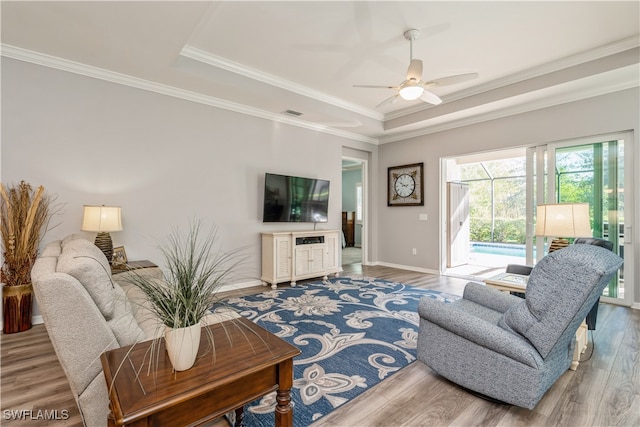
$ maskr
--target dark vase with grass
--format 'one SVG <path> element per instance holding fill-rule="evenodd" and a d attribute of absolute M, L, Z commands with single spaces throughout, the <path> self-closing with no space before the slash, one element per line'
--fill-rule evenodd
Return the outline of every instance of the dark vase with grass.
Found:
<path fill-rule="evenodd" d="M 8 334 L 26 331 L 32 327 L 32 301 L 33 289 L 30 283 L 26 285 L 12 286 L 2 285 L 3 317 L 3 333 Z"/>

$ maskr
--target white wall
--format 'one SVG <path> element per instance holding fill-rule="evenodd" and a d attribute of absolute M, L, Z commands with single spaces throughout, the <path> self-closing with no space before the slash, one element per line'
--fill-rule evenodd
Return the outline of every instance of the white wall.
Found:
<path fill-rule="evenodd" d="M 636 177 L 640 170 L 640 151 L 639 147 L 640 115 L 639 90 L 636 88 L 535 111 L 384 145 L 379 147 L 378 196 L 381 200 L 379 214 L 380 227 L 378 228 L 379 260 L 387 264 L 404 265 L 419 270 L 440 272 L 442 262 L 438 249 L 440 226 L 444 227 L 444 219 L 439 214 L 440 190 L 440 158 L 519 146 L 530 146 L 582 137 L 630 130 L 634 131 L 634 163 Z M 424 161 L 425 183 L 425 207 L 386 207 L 386 177 L 387 167 Z M 636 256 L 640 253 L 639 206 L 640 185 L 635 186 L 635 216 L 634 245 Z M 635 272 L 635 301 L 640 302 L 639 267 L 636 261 Z M 428 221 L 418 221 L 418 213 L 428 213 Z M 417 248 L 417 256 L 411 256 L 411 248 Z"/>
<path fill-rule="evenodd" d="M 329 223 L 318 225 L 318 229 L 341 229 L 341 161 L 343 147 L 354 143 L 335 136 L 274 122 L 133 88 L 9 59 L 2 57 L 2 140 L 1 179 L 3 183 L 24 180 L 35 186 L 42 185 L 65 205 L 60 225 L 45 236 L 44 243 L 79 232 L 83 204 L 121 205 L 124 231 L 112 233 L 115 246 L 124 245 L 129 260 L 149 259 L 158 263 L 163 261 L 156 247 L 174 226 L 186 226 L 191 217 L 217 223 L 225 248 L 249 245 L 252 258 L 245 272 L 248 281 L 260 279 L 260 232 L 278 230 L 304 230 L 313 228 L 313 224 L 262 224 L 264 172 L 269 172 L 327 179 L 331 181 L 330 210 Z M 355 147 L 362 151 L 367 144 L 357 143 Z"/>
<path fill-rule="evenodd" d="M 261 222 L 262 187 L 264 171 L 321 178 L 331 180 L 330 219 L 322 228 L 341 228 L 341 156 L 361 157 L 368 160 L 368 248 L 370 261 L 435 272 L 441 268 L 438 250 L 440 222 L 439 158 L 516 146 L 522 146 L 633 129 L 636 173 L 640 170 L 638 88 L 377 147 L 338 137 L 244 115 L 162 95 L 18 61 L 2 57 L 2 118 L 0 175 L 2 182 L 25 180 L 35 185 L 43 185 L 65 204 L 61 225 L 45 236 L 44 243 L 79 231 L 83 204 L 122 205 L 124 230 L 113 234 L 114 245 L 124 245 L 129 259 L 147 259 L 162 262 L 156 246 L 173 225 L 185 226 L 189 218 L 200 218 L 218 223 L 226 248 L 251 245 L 252 257 L 246 273 L 248 280 L 259 277 L 259 232 L 279 229 L 302 230 L 310 228 L 310 224 L 268 225 Z M 425 162 L 425 207 L 386 207 L 387 167 L 416 162 Z M 418 221 L 419 213 L 427 213 L 429 221 Z M 637 255 L 639 238 L 637 225 L 634 238 Z M 640 186 L 636 186 L 636 205 L 640 199 Z M 635 283 L 636 302 L 640 296 L 640 290 Z M 640 223 L 636 206 L 635 224 Z M 411 255 L 411 248 L 417 248 L 417 255 Z"/>

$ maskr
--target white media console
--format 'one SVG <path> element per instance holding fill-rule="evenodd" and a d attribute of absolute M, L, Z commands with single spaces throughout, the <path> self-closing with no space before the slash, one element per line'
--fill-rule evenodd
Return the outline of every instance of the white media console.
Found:
<path fill-rule="evenodd" d="M 276 289 L 278 283 L 291 282 L 291 286 L 295 286 L 297 280 L 323 276 L 325 281 L 332 272 L 337 276 L 341 270 L 341 230 L 320 230 L 318 231 L 294 232 L 268 232 L 262 233 L 262 277 L 263 285 L 271 284 L 272 289 Z"/>

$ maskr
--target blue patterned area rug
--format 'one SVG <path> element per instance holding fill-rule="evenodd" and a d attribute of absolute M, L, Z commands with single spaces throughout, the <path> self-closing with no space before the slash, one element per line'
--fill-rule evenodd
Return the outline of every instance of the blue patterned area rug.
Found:
<path fill-rule="evenodd" d="M 416 308 L 422 296 L 449 302 L 459 297 L 436 291 L 418 288 L 385 280 L 353 276 L 336 278 L 268 291 L 261 294 L 226 300 L 222 305 L 235 309 L 243 316 L 299 348 L 302 353 L 294 359 L 294 381 L 291 395 L 294 406 L 294 426 L 307 426 L 416 360 L 416 344 L 419 320 Z M 275 392 L 245 406 L 245 425 L 249 427 L 274 425 Z"/>

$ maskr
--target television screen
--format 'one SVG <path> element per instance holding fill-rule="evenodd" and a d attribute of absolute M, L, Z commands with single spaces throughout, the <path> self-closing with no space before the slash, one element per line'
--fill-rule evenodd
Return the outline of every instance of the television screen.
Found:
<path fill-rule="evenodd" d="M 325 180 L 281 175 L 266 173 L 265 180 L 263 222 L 327 222 L 328 216 L 329 186 L 330 182 Z"/>

